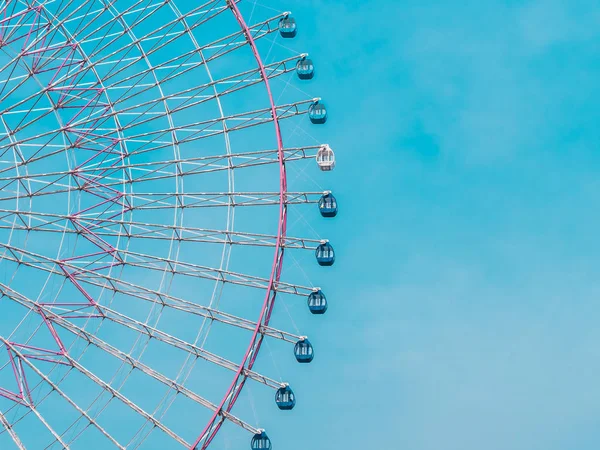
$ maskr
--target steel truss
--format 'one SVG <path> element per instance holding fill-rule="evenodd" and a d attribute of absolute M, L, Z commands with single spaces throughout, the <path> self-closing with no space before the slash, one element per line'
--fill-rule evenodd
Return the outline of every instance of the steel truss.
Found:
<path fill-rule="evenodd" d="M 15 330 L 0 329 L 0 345 L 7 356 L 0 369 L 12 382 L 0 386 L 0 436 L 7 437 L 17 449 L 27 449 L 26 427 L 36 426 L 49 437 L 44 445 L 71 448 L 84 441 L 89 428 L 103 438 L 102 445 L 122 449 L 139 448 L 156 428 L 176 447 L 207 449 L 226 420 L 254 434 L 261 431 L 231 412 L 247 379 L 276 390 L 287 385 L 253 369 L 264 338 L 295 344 L 306 337 L 270 326 L 276 295 L 285 294 L 304 298 L 318 288 L 281 280 L 285 250 L 314 251 L 322 239 L 287 236 L 288 209 L 317 203 L 323 192 L 289 190 L 285 166 L 314 159 L 321 145 L 285 148 L 279 123 L 307 114 L 314 97 L 276 105 L 270 82 L 295 71 L 304 53 L 265 63 L 259 53 L 258 42 L 275 39 L 284 13 L 247 25 L 235 0 L 211 0 L 182 12 L 174 0 L 5 0 L 0 7 L 0 259 L 11 274 L 0 283 L 0 309 L 9 304 L 23 313 Z M 213 323 L 248 333 L 248 347 L 240 361 L 233 361 L 204 347 Z M 197 360 L 228 373 L 232 381 L 222 398 L 216 401 L 190 387 L 187 381 Z M 210 415 L 210 421 L 194 435 L 183 436 L 168 423 L 165 415 L 177 397 L 182 397 Z M 273 264 L 268 276 L 229 270 L 232 247 L 273 249 Z M 257 316 L 250 319 L 220 307 L 223 290 L 227 285 L 265 294 Z M 268 234 L 234 229 L 234 211 L 251 206 L 277 212 L 277 233 Z M 152 412 L 121 389 L 134 371 L 168 389 Z M 278 172 L 278 190 L 235 190 L 234 172 L 270 168 Z M 173 378 L 144 359 L 151 341 L 185 356 L 185 363 Z M 194 341 L 163 330 L 160 317 L 167 310 L 198 318 L 202 324 Z M 144 422 L 123 440 L 101 414 L 116 401 Z M 214 286 L 205 305 L 170 293 L 171 285 L 181 279 L 204 280 Z M 235 152 L 229 140 L 258 127 L 275 134 L 277 148 L 258 147 Z M 180 252 L 191 243 L 214 244 L 222 250 L 218 264 L 204 265 Z M 246 96 L 258 89 L 267 90 L 268 107 L 247 107 L 226 115 L 222 102 Z M 101 376 L 83 361 L 85 353 L 94 351 L 121 365 L 111 380 Z M 217 212 L 224 210 L 227 224 L 221 228 L 191 225 L 184 220 L 184 212 Z M 76 373 L 94 388 L 94 399 L 85 405 L 68 391 L 68 378 Z M 123 348 L 98 333 L 106 325 L 135 334 L 133 348 Z M 66 428 L 45 412 L 53 400 L 63 402 L 76 418 Z M 197 181 L 223 173 L 227 178 L 227 190 L 197 190 Z M 144 318 L 120 311 L 116 298 L 140 305 Z M 230 68 L 226 62 L 251 53 L 254 62 L 250 66 Z M 157 287 L 143 283 L 129 273 L 145 273 L 159 281 Z M 222 151 L 198 150 L 221 147 L 220 138 L 226 143 Z M 163 243 L 169 250 L 153 250 Z"/>

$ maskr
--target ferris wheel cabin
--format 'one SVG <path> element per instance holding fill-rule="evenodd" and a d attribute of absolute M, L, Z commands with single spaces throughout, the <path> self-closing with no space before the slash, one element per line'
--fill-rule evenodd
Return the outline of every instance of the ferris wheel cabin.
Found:
<path fill-rule="evenodd" d="M 320 266 L 332 266 L 335 261 L 335 254 L 334 250 L 332 246 L 329 242 L 324 242 L 319 245 L 316 249 L 315 254 L 317 261 Z"/>
<path fill-rule="evenodd" d="M 272 445 L 270 440 L 266 433 L 263 431 L 253 436 L 251 443 L 251 450 L 272 450 Z"/>
<path fill-rule="evenodd" d="M 335 165 L 335 155 L 333 150 L 329 147 L 330 146 L 326 144 L 319 148 L 316 156 L 316 160 L 319 167 L 321 171 L 330 171 L 334 169 Z"/>
<path fill-rule="evenodd" d="M 279 23 L 280 35 L 284 38 L 294 38 L 297 33 L 297 26 L 296 21 L 293 17 L 286 16 L 281 19 Z"/>
<path fill-rule="evenodd" d="M 326 298 L 321 289 L 314 291 L 308 296 L 307 304 L 308 302 L 309 311 L 313 314 L 324 314 L 327 310 L 328 306 Z"/>
<path fill-rule="evenodd" d="M 338 207 L 336 198 L 329 192 L 322 195 L 318 203 L 319 210 L 322 216 L 328 218 L 335 217 L 338 211 Z"/>
<path fill-rule="evenodd" d="M 314 356 L 314 351 L 312 346 L 308 339 L 303 339 L 296 343 L 294 348 L 294 352 L 296 359 L 299 363 L 309 363 L 313 360 Z"/>
<path fill-rule="evenodd" d="M 296 71 L 297 75 L 300 80 L 311 80 L 314 76 L 314 65 L 312 59 L 302 58 L 297 62 L 296 67 Z"/>
<path fill-rule="evenodd" d="M 275 396 L 275 400 L 277 405 L 280 410 L 289 410 L 293 409 L 296 403 L 295 396 L 294 392 L 292 390 L 289 386 L 285 386 L 278 389 Z"/>
<path fill-rule="evenodd" d="M 309 118 L 312 124 L 322 124 L 326 123 L 327 119 L 327 110 L 324 104 L 318 101 L 311 104 L 308 111 Z"/>

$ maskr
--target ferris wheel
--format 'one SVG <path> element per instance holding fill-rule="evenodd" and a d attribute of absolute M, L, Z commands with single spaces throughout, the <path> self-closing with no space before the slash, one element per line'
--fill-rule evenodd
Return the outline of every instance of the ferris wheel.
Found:
<path fill-rule="evenodd" d="M 334 246 L 316 234 L 319 224 L 307 222 L 303 212 L 312 207 L 324 221 L 336 216 L 339 206 L 331 190 L 308 189 L 299 174 L 334 170 L 335 156 L 331 146 L 316 141 L 287 147 L 283 141 L 285 124 L 300 120 L 309 127 L 327 122 L 326 104 L 298 89 L 276 95 L 272 84 L 286 78 L 312 79 L 316 69 L 307 54 L 292 53 L 273 60 L 272 45 L 296 37 L 297 25 L 292 13 L 242 14 L 238 0 L 188 1 L 163 0 L 5 0 L 0 7 L 0 449 L 206 449 L 212 444 L 222 426 L 243 430 L 252 450 L 273 448 L 267 432 L 242 415 L 242 389 L 252 384 L 271 391 L 277 408 L 286 411 L 297 405 L 292 385 L 254 367 L 261 347 L 285 344 L 287 354 L 301 364 L 313 361 L 314 347 L 305 335 L 279 327 L 274 315 L 276 299 L 304 299 L 306 311 L 319 316 L 329 306 L 322 288 L 284 277 L 303 272 L 303 263 L 293 254 L 314 252 L 310 259 L 321 267 L 334 265 Z M 288 236 L 292 216 L 315 233 L 310 238 Z"/>

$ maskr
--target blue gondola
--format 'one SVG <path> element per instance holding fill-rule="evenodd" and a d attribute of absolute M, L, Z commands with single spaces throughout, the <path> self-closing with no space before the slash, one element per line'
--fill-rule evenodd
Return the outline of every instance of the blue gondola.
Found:
<path fill-rule="evenodd" d="M 294 348 L 294 353 L 296 358 L 299 363 L 309 363 L 313 360 L 314 356 L 314 351 L 312 346 L 308 339 L 304 339 L 297 342 Z"/>
<path fill-rule="evenodd" d="M 251 442 L 251 450 L 272 450 L 272 446 L 271 442 L 266 433 L 263 431 L 254 435 Z"/>
<path fill-rule="evenodd" d="M 336 216 L 338 211 L 338 207 L 336 198 L 330 193 L 322 195 L 318 203 L 320 213 L 324 217 L 328 217 L 328 218 Z"/>
<path fill-rule="evenodd" d="M 312 314 L 324 314 L 327 310 L 328 306 L 327 301 L 325 296 L 321 290 L 317 290 L 312 292 L 308 297 L 307 301 L 309 309 Z"/>
<path fill-rule="evenodd" d="M 317 247 L 315 253 L 316 258 L 319 265 L 324 266 L 332 266 L 335 261 L 335 253 L 333 247 L 328 242 L 324 242 Z"/>
<path fill-rule="evenodd" d="M 275 400 L 277 405 L 280 410 L 289 410 L 293 409 L 296 403 L 295 396 L 294 392 L 292 390 L 289 386 L 285 386 L 278 389 L 275 396 Z"/>
<path fill-rule="evenodd" d="M 314 65 L 311 59 L 303 58 L 297 62 L 296 67 L 296 72 L 299 79 L 304 80 L 308 80 L 314 78 Z"/>
<path fill-rule="evenodd" d="M 279 23 L 280 35 L 284 38 L 294 38 L 297 33 L 297 25 L 295 19 L 291 17 L 287 16 L 281 19 Z"/>
<path fill-rule="evenodd" d="M 326 108 L 324 104 L 317 101 L 310 106 L 308 112 L 309 118 L 312 124 L 324 124 L 327 120 L 327 112 Z"/>

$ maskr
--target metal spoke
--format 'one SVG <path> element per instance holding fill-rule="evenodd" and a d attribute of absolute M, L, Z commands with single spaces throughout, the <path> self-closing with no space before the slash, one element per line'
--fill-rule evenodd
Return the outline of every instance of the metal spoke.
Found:
<path fill-rule="evenodd" d="M 257 323 L 202 305 L 198 304 L 161 292 L 99 272 L 74 266 L 67 266 L 77 272 L 77 280 L 82 283 L 112 291 L 136 299 L 182 311 L 226 324 L 249 330 L 255 329 Z M 3 247 L 10 251 L 10 255 L 4 256 L 7 260 L 57 275 L 64 276 L 64 272 L 57 269 L 58 261 L 20 249 L 13 248 L 0 244 Z M 264 325 L 261 329 L 261 334 L 291 342 L 297 342 L 299 336 Z M 216 273 L 222 273 L 221 277 L 212 276 L 208 279 L 223 281 L 224 274 L 235 274 L 240 280 L 245 276 L 248 280 L 247 284 L 240 281 L 236 283 L 263 289 L 265 286 L 260 284 L 266 281 L 259 278 L 246 276 L 232 272 L 215 270 Z M 279 282 L 274 289 L 278 292 L 300 295 L 306 295 L 313 289 Z M 84 302 L 69 303 L 79 309 L 90 304 Z M 63 310 L 63 314 L 72 314 L 70 310 Z M 102 304 L 93 306 L 102 310 Z M 55 304 L 56 308 L 65 306 L 60 304 Z M 234 282 L 228 279 L 227 282 Z"/>
<path fill-rule="evenodd" d="M 290 89 L 289 78 L 309 55 L 287 49 L 276 41 L 291 13 L 273 13 L 258 6 L 255 23 L 246 23 L 235 0 L 205 0 L 188 4 L 172 0 L 7 0 L 0 3 L 0 256 L 4 270 L 0 282 L 0 348 L 0 380 L 2 404 L 0 433 L 19 450 L 35 445 L 68 449 L 100 437 L 109 448 L 139 448 L 157 428 L 169 448 L 207 449 L 224 422 L 231 422 L 252 435 L 262 431 L 231 413 L 246 380 L 277 390 L 287 386 L 254 366 L 264 338 L 295 344 L 303 339 L 292 318 L 295 333 L 271 325 L 276 295 L 287 294 L 310 301 L 320 289 L 294 282 L 295 271 L 286 272 L 289 282 L 281 280 L 285 252 L 315 251 L 324 241 L 302 215 L 290 225 L 301 229 L 288 236 L 288 206 L 319 203 L 321 215 L 328 195 L 308 173 L 309 159 L 315 158 L 314 169 L 327 170 L 320 159 L 324 145 L 284 146 L 281 124 L 313 118 L 321 100 Z M 189 380 L 196 363 L 232 377 L 230 387 L 215 400 L 206 386 L 196 386 Z M 166 414 L 173 404 L 192 406 L 211 419 L 189 430 Z M 269 272 L 261 272 L 264 263 L 243 267 L 230 265 L 232 252 L 259 258 L 272 252 Z M 246 350 L 238 361 L 224 355 L 237 354 L 213 337 L 224 329 Z M 152 359 L 155 347 L 184 361 L 172 373 Z M 139 377 L 161 387 L 142 398 L 128 387 Z M 110 417 L 113 407 L 125 410 L 132 425 L 117 430 Z M 165 321 L 170 314 L 192 320 L 200 328 L 180 330 Z M 298 175 L 289 189 L 286 168 L 293 163 Z M 277 226 L 260 228 L 269 216 L 277 220 Z M 259 52 L 259 44 L 269 48 L 268 63 Z M 274 83 L 281 85 L 278 99 L 272 89 Z M 297 124 L 292 135 L 306 132 Z M 47 412 L 67 408 L 60 416 Z M 317 187 L 307 190 L 303 180 Z"/>
<path fill-rule="evenodd" d="M 97 421 L 86 412 L 78 406 L 76 402 L 74 401 L 60 389 L 60 387 L 34 365 L 27 356 L 20 351 L 18 347 L 1 336 L 0 337 L 0 342 L 16 354 L 20 361 L 21 361 L 31 370 L 52 388 L 52 390 L 65 400 L 82 416 L 93 426 L 111 441 L 115 445 L 120 449 L 125 450 L 125 448 L 120 444 L 96 422 Z M 33 405 L 29 405 L 33 412 L 53 435 L 58 442 L 65 448 L 69 448 L 69 446 L 63 442 L 61 437 L 54 431 L 43 417 L 37 411 Z"/>
<path fill-rule="evenodd" d="M 0 413 L 0 423 L 6 430 L 16 446 L 19 450 L 26 450 L 20 439 L 9 422 L 7 420 L 3 414 L 1 410 Z"/>

